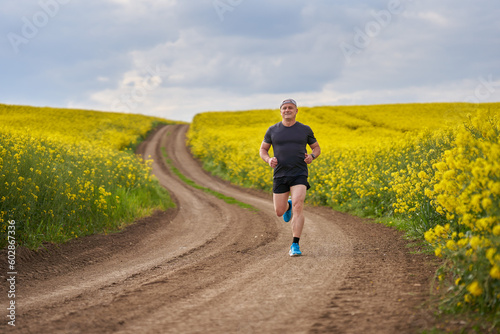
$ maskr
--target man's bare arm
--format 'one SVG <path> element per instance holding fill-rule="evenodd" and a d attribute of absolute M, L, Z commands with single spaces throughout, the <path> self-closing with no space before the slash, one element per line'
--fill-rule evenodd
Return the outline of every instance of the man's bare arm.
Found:
<path fill-rule="evenodd" d="M 277 160 L 274 156 L 272 159 L 269 155 L 269 150 L 271 146 L 271 144 L 264 142 L 262 142 L 259 152 L 259 154 L 263 161 L 264 161 L 268 164 L 273 168 L 275 168 L 277 165 Z"/>
<path fill-rule="evenodd" d="M 321 150 L 318 142 L 316 142 L 309 146 L 312 150 L 312 153 L 310 154 L 305 153 L 305 157 L 304 161 L 308 164 L 309 164 L 321 154 Z M 314 159 L 313 157 L 314 154 Z"/>
<path fill-rule="evenodd" d="M 312 154 L 314 154 L 316 158 L 321 154 L 321 149 L 318 142 L 316 142 L 311 145 L 310 146 L 311 150 L 312 148 Z"/>

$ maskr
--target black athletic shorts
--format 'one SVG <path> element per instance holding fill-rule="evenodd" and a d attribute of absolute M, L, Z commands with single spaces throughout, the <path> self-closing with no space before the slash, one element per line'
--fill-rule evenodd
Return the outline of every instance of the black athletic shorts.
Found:
<path fill-rule="evenodd" d="M 273 193 L 279 194 L 289 192 L 292 186 L 302 184 L 306 186 L 307 190 L 311 187 L 310 186 L 307 180 L 307 176 L 303 175 L 298 175 L 300 176 L 294 176 L 290 177 L 286 176 L 282 177 L 274 178 L 273 183 Z"/>

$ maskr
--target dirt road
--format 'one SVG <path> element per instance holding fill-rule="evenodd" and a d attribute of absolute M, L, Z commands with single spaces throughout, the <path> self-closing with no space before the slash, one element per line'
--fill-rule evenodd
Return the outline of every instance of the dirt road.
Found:
<path fill-rule="evenodd" d="M 186 124 L 161 128 L 139 148 L 144 157 L 154 157 L 153 173 L 175 198 L 178 209 L 156 214 L 140 221 L 121 232 L 106 236 L 90 236 L 39 252 L 24 251 L 18 254 L 18 289 L 16 297 L 16 328 L 7 325 L 5 306 L 6 293 L 3 287 L 0 332 L 39 333 L 343 333 L 412 333 L 431 324 L 433 320 L 421 306 L 428 298 L 429 280 L 434 270 L 425 255 L 411 255 L 400 233 L 381 225 L 324 208 L 306 207 L 306 220 L 301 246 L 304 256 L 293 258 L 287 256 L 292 234 L 289 225 L 274 215 L 271 196 L 241 189 L 209 176 L 190 155 L 185 145 Z M 257 212 L 226 203 L 208 194 L 188 186 L 172 174 L 162 161 L 162 145 L 174 164 L 183 174 L 197 183 L 258 208 Z M 2 259 L 0 274 L 5 283 L 6 265 Z"/>

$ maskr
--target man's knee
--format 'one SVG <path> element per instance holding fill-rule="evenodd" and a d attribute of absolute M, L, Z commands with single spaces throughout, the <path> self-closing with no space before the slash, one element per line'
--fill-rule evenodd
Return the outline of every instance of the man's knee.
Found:
<path fill-rule="evenodd" d="M 292 203 L 292 210 L 294 213 L 295 214 L 301 213 L 303 210 L 304 205 L 303 202 L 299 201 L 298 201 Z"/>
<path fill-rule="evenodd" d="M 281 208 L 283 207 L 277 207 L 275 210 L 277 216 L 280 217 L 284 215 L 284 214 L 288 209 L 288 202 L 286 206 L 287 207 Z"/>

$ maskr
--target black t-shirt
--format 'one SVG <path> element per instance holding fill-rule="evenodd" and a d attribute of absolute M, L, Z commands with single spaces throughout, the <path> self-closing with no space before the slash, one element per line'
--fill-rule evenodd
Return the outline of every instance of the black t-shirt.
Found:
<path fill-rule="evenodd" d="M 306 146 L 313 144 L 317 141 L 311 128 L 299 122 L 289 127 L 284 126 L 282 122 L 281 122 L 269 127 L 264 137 L 264 142 L 272 145 L 274 154 L 278 161 L 278 164 L 274 171 L 274 178 L 286 176 L 296 176 L 303 175 L 308 176 L 308 170 L 307 165 L 304 160 L 307 152 Z"/>

